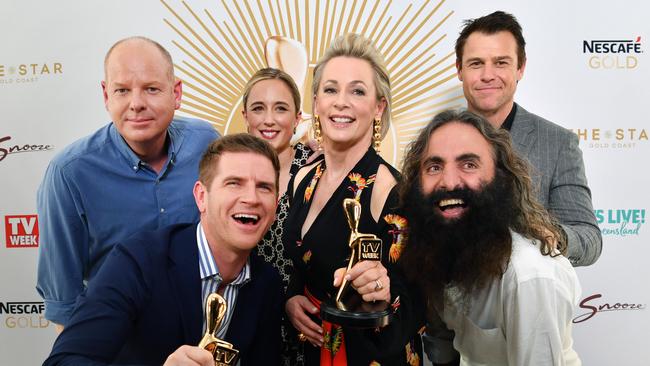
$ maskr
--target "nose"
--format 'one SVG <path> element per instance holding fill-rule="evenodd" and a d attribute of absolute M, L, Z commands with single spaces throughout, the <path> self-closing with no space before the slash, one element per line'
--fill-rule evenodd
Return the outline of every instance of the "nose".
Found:
<path fill-rule="evenodd" d="M 241 192 L 240 201 L 249 205 L 257 205 L 260 201 L 259 193 L 256 184 L 252 183 L 247 184 L 243 187 Z"/>
<path fill-rule="evenodd" d="M 461 178 L 459 173 L 457 169 L 453 168 L 447 168 L 443 170 L 441 180 L 441 187 L 439 188 L 445 189 L 450 191 L 455 189 L 461 186 Z"/>
<path fill-rule="evenodd" d="M 263 124 L 267 126 L 271 126 L 275 124 L 274 120 L 274 116 L 272 112 L 270 111 L 269 111 L 265 113 L 264 114 L 262 117 Z"/>
<path fill-rule="evenodd" d="M 348 104 L 348 101 L 346 93 L 342 92 L 339 92 L 334 103 L 334 105 L 337 109 L 341 109 L 345 108 Z"/>
<path fill-rule="evenodd" d="M 488 63 L 486 63 L 482 69 L 481 75 L 481 79 L 484 81 L 489 81 L 494 79 L 495 77 L 495 70 L 494 66 Z"/>
<path fill-rule="evenodd" d="M 146 104 L 144 96 L 143 97 L 142 92 L 137 92 L 135 91 L 131 93 L 130 108 L 134 112 L 138 113 L 146 109 Z"/>

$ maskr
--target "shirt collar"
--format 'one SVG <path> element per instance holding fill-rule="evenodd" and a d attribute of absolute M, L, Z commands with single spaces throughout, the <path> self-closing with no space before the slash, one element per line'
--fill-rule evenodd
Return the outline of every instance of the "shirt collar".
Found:
<path fill-rule="evenodd" d="M 132 170 L 136 171 L 146 164 L 146 163 L 137 156 L 129 146 L 116 128 L 113 122 L 110 129 L 110 138 L 119 151 L 127 160 Z M 169 139 L 169 144 L 167 149 L 168 163 L 175 164 L 177 153 L 177 143 L 174 142 L 180 137 L 178 131 L 170 125 L 167 131 L 167 136 Z"/>
<path fill-rule="evenodd" d="M 203 280 L 212 277 L 216 277 L 218 281 L 222 281 L 218 268 L 211 251 L 200 221 L 197 226 L 197 241 L 199 256 L 199 262 L 200 278 Z M 240 286 L 251 281 L 250 260 L 249 256 L 245 265 L 237 277 L 228 285 L 233 285 Z"/>
<path fill-rule="evenodd" d="M 513 106 L 510 112 L 500 127 L 508 131 L 510 131 L 512 127 L 517 109 L 517 104 L 513 102 Z"/>

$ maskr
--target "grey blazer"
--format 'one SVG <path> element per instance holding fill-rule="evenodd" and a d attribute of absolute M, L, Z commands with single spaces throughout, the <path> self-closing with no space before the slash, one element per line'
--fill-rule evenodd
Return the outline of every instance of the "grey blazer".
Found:
<path fill-rule="evenodd" d="M 602 238 L 593 209 L 590 190 L 587 183 L 582 153 L 578 146 L 578 137 L 570 131 L 527 111 L 518 105 L 513 124 L 510 131 L 515 149 L 528 160 L 532 167 L 532 178 L 537 190 L 538 199 L 560 223 L 567 236 L 568 242 L 568 258 L 574 266 L 584 266 L 592 264 L 599 258 L 602 248 Z"/>

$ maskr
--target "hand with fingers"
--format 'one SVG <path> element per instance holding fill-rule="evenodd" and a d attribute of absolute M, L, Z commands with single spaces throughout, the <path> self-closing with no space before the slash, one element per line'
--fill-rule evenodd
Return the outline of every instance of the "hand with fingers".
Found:
<path fill-rule="evenodd" d="M 320 326 L 311 319 L 309 315 L 318 315 L 318 308 L 306 297 L 302 295 L 297 295 L 290 298 L 286 303 L 285 310 L 293 326 L 299 333 L 299 341 L 308 341 L 313 345 L 320 348 L 323 344 L 322 327 Z"/>
<path fill-rule="evenodd" d="M 195 346 L 183 345 L 168 357 L 163 366 L 214 366 L 215 362 L 211 353 L 205 349 Z"/>
<path fill-rule="evenodd" d="M 340 268 L 335 271 L 334 276 L 334 286 L 339 288 L 344 278 L 351 283 L 351 285 L 362 297 L 364 301 L 369 302 L 382 300 L 390 302 L 391 298 L 390 287 L 390 279 L 387 274 L 387 271 L 380 261 L 360 261 L 353 266 L 350 270 L 346 272 L 346 268 Z"/>

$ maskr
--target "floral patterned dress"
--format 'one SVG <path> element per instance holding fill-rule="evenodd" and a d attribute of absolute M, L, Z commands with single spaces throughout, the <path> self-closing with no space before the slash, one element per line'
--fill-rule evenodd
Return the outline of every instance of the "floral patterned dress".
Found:
<path fill-rule="evenodd" d="M 406 233 L 407 222 L 397 211 L 397 189 L 391 191 L 383 209 L 379 222 L 375 222 L 370 211 L 372 188 L 379 166 L 384 164 L 398 178 L 398 172 L 385 161 L 371 147 L 344 179 L 325 205 L 305 235 L 301 238 L 301 230 L 310 208 L 312 196 L 322 174 L 327 168 L 324 160 L 317 162 L 297 187 L 285 225 L 284 238 L 285 247 L 294 262 L 294 269 L 287 292 L 287 298 L 297 295 L 305 295 L 307 290 L 312 297 L 322 301 L 334 297 L 337 290 L 332 284 L 334 270 L 347 266 L 350 250 L 348 246 L 350 231 L 342 204 L 344 198 L 354 198 L 361 204 L 362 210 L 358 230 L 362 233 L 373 233 L 382 239 L 382 261 L 391 278 L 391 301 L 395 312 L 393 321 L 411 321 L 408 315 L 401 311 L 400 304 L 406 297 L 409 303 L 412 301 L 409 292 L 399 279 L 392 276 L 397 270 L 396 262 L 401 253 Z M 343 349 L 347 360 L 328 362 L 333 365 L 343 364 L 352 365 L 421 365 L 421 347 L 419 334 L 391 336 L 396 331 L 389 326 L 375 330 L 358 330 L 343 328 L 324 329 L 324 349 L 316 348 L 305 342 L 305 365 L 319 365 L 324 354 L 329 353 L 332 360 Z M 383 333 L 390 334 L 389 339 L 395 339 L 398 344 L 377 346 L 376 338 Z M 293 192 L 293 180 L 289 185 L 288 192 Z M 320 319 L 313 319 L 319 324 Z M 396 339 L 406 340 L 401 342 Z"/>

